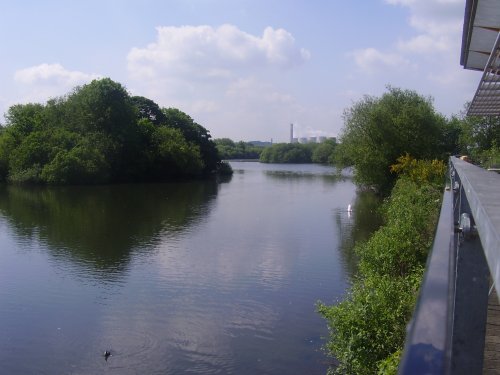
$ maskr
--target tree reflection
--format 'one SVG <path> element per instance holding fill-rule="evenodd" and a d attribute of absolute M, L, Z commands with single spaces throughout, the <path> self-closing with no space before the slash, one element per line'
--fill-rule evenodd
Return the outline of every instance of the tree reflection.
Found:
<path fill-rule="evenodd" d="M 263 172 L 265 176 L 273 179 L 291 181 L 295 180 L 315 182 L 316 181 L 322 181 L 328 184 L 334 184 L 340 181 L 344 181 L 350 178 L 343 175 L 336 173 L 319 173 L 299 171 L 283 170 L 267 170 Z"/>
<path fill-rule="evenodd" d="M 357 271 L 357 258 L 354 252 L 354 247 L 356 243 L 366 241 L 374 231 L 378 229 L 382 223 L 382 218 L 379 211 L 381 201 L 380 197 L 370 191 L 357 191 L 356 199 L 352 206 L 352 213 L 347 212 L 347 208 L 343 210 L 336 211 L 335 218 L 339 231 L 340 245 L 339 249 L 350 275 L 354 275 Z"/>
<path fill-rule="evenodd" d="M 215 181 L 201 181 L 167 184 L 144 184 L 68 187 L 34 187 L 0 186 L 0 212 L 7 220 L 16 233 L 19 241 L 38 241 L 46 245 L 53 256 L 65 258 L 103 274 L 121 272 L 129 263 L 132 252 L 149 251 L 163 237 L 173 236 L 188 229 L 209 213 L 212 202 L 217 195 L 218 185 Z"/>

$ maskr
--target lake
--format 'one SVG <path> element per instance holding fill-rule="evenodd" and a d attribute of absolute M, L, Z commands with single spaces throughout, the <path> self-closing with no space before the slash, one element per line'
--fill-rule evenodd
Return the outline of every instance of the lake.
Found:
<path fill-rule="evenodd" d="M 370 194 L 357 191 L 350 177 L 336 174 L 334 168 L 317 165 L 276 165 L 251 162 L 231 162 L 235 175 L 225 181 L 74 187 L 28 187 L 0 186 L 0 374 L 325 374 L 330 361 L 321 350 L 327 333 L 326 323 L 315 311 L 316 302 L 334 303 L 345 295 L 357 263 L 352 253 L 353 242 L 368 235 L 378 225 L 374 211 L 378 201 Z M 103 355 L 104 350 L 112 351 L 107 361 Z M 353 214 L 347 212 L 348 203 L 353 205 Z"/>

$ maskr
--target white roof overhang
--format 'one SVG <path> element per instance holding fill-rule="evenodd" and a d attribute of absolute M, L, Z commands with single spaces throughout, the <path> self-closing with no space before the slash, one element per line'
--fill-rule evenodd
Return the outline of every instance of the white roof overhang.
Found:
<path fill-rule="evenodd" d="M 467 0 L 466 5 L 462 43 L 461 62 L 465 69 L 479 70 L 484 72 L 473 100 L 468 111 L 468 115 L 500 115 L 500 50 L 498 37 L 500 30 L 500 5 L 498 0 Z"/>
<path fill-rule="evenodd" d="M 480 116 L 493 115 L 500 115 L 500 34 L 498 34 L 491 53 L 487 62 L 480 82 L 475 95 L 468 109 L 467 115 L 476 115 Z"/>

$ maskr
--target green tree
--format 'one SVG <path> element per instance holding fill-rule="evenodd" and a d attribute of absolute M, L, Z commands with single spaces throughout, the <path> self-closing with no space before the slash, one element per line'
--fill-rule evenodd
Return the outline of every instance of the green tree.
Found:
<path fill-rule="evenodd" d="M 221 159 L 258 159 L 264 147 L 258 147 L 253 145 L 253 144 L 241 141 L 235 142 L 228 138 L 222 138 L 220 139 L 215 139 L 214 141 Z"/>
<path fill-rule="evenodd" d="M 491 149 L 494 144 L 500 145 L 500 118 L 496 116 L 463 116 L 462 120 L 462 131 L 460 140 L 463 147 L 463 151 L 473 155 L 478 152 Z"/>
<path fill-rule="evenodd" d="M 207 130 L 195 122 L 186 114 L 176 109 L 161 110 L 157 104 L 150 99 L 137 96 L 131 97 L 122 85 L 108 78 L 104 78 L 76 88 L 69 95 L 49 100 L 46 105 L 38 104 L 13 105 L 7 113 L 5 127 L 0 128 L 0 180 L 21 183 L 78 184 L 113 182 L 154 181 L 187 176 L 197 176 L 218 170 L 219 160 L 217 150 Z"/>
<path fill-rule="evenodd" d="M 430 159 L 443 157 L 443 130 L 446 120 L 434 110 L 431 99 L 423 97 L 412 91 L 389 87 L 388 91 L 379 98 L 367 96 L 344 112 L 344 126 L 340 140 L 343 145 L 337 151 L 343 153 L 336 158 L 337 162 L 350 163 L 355 168 L 355 178 L 358 183 L 371 186 L 383 192 L 387 192 L 393 184 L 396 177 L 390 170 L 390 166 L 395 163 L 398 157 L 408 154 L 415 158 L 424 159 Z"/>
<path fill-rule="evenodd" d="M 125 139 L 127 134 L 136 122 L 136 115 L 135 108 L 132 101 L 125 88 L 120 84 L 108 78 L 94 80 L 90 83 L 81 87 L 76 88 L 66 101 L 66 106 L 72 113 L 72 117 L 68 116 L 67 120 L 72 122 L 72 128 L 86 132 L 102 132 L 113 134 L 122 141 Z"/>
<path fill-rule="evenodd" d="M 212 140 L 209 131 L 202 126 L 196 123 L 190 116 L 176 108 L 161 109 L 166 118 L 166 126 L 179 130 L 187 141 L 198 146 L 204 163 L 203 172 L 207 174 L 215 172 L 220 159 L 215 143 Z"/>
<path fill-rule="evenodd" d="M 158 178 L 165 179 L 165 177 L 178 176 L 183 174 L 190 175 L 198 175 L 202 173 L 204 166 L 199 146 L 187 141 L 179 130 L 165 127 L 157 127 L 152 135 L 153 157 L 154 175 Z"/>
<path fill-rule="evenodd" d="M 10 107 L 5 115 L 6 121 L 6 126 L 9 127 L 12 134 L 19 138 L 20 137 L 26 136 L 35 130 L 40 130 L 43 126 L 43 118 L 44 106 L 41 104 L 28 103 L 30 104 L 17 104 Z"/>
<path fill-rule="evenodd" d="M 84 184 L 103 183 L 109 181 L 110 168 L 102 151 L 102 141 L 94 142 L 91 137 L 81 137 L 73 147 L 61 149 L 57 152 L 50 162 L 44 165 L 40 176 L 42 180 L 50 184 Z"/>
<path fill-rule="evenodd" d="M 314 150 L 312 154 L 312 162 L 317 163 L 324 164 L 331 163 L 334 159 L 334 154 L 336 146 L 336 142 L 333 140 L 326 140 L 317 146 Z"/>
<path fill-rule="evenodd" d="M 486 167 L 489 167 L 493 165 L 498 166 L 500 163 L 500 119 L 495 116 L 467 116 L 464 110 L 458 118 L 454 118 L 460 128 L 459 139 L 459 150 L 461 154 L 468 155 L 473 161 Z"/>
<path fill-rule="evenodd" d="M 275 144 L 270 147 L 265 148 L 262 152 L 260 156 L 260 161 L 264 163 L 312 163 L 312 156 L 313 148 L 317 145 L 308 145 L 284 143 L 278 143 L 280 144 Z"/>
<path fill-rule="evenodd" d="M 150 120 L 153 124 L 158 125 L 167 123 L 167 118 L 160 108 L 157 103 L 150 99 L 140 96 L 134 96 L 130 98 L 138 113 L 138 119 L 146 119 Z"/>
<path fill-rule="evenodd" d="M 7 178 L 10 168 L 10 162 L 12 154 L 18 144 L 18 142 L 10 129 L 3 129 L 0 132 L 0 182 L 6 182 Z"/>

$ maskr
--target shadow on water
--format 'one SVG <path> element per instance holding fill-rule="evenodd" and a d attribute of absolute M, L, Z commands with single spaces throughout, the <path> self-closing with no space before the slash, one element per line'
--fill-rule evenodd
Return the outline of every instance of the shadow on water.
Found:
<path fill-rule="evenodd" d="M 337 210 L 334 214 L 337 225 L 340 242 L 339 250 L 351 278 L 357 273 L 357 267 L 358 259 L 354 251 L 355 245 L 369 239 L 370 235 L 380 227 L 382 223 L 382 217 L 379 210 L 382 201 L 380 197 L 370 191 L 358 191 L 355 200 L 352 205 L 352 212 L 348 214 L 347 210 L 342 211 Z"/>
<path fill-rule="evenodd" d="M 158 242 L 160 236 L 168 236 L 187 230 L 207 214 L 217 193 L 218 184 L 214 181 L 164 184 L 150 184 L 60 187 L 34 187 L 0 186 L 0 212 L 14 230 L 19 241 L 37 241 L 46 245 L 52 256 L 63 257 L 87 268 L 91 271 L 106 277 L 110 273 L 121 273 L 128 265 L 132 251 L 148 251 Z"/>

